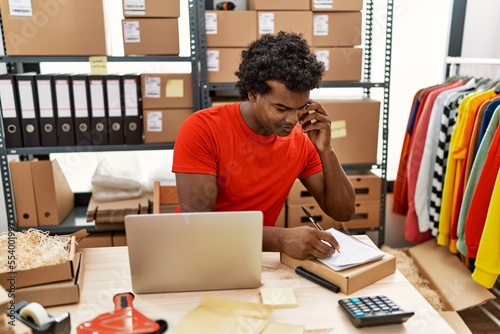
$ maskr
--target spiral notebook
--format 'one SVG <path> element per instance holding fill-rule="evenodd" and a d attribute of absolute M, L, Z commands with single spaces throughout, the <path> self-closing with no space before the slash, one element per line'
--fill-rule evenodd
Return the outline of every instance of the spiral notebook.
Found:
<path fill-rule="evenodd" d="M 376 248 L 374 248 L 354 237 L 346 234 L 334 228 L 331 228 L 326 231 L 331 233 L 339 243 L 341 252 L 336 252 L 327 258 L 317 259 L 335 271 L 340 271 L 359 265 L 378 260 L 384 257 L 385 253 Z"/>

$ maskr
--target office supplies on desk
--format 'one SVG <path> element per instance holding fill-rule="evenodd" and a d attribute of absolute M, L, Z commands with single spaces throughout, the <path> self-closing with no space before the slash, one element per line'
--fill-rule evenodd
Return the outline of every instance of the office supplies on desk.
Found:
<path fill-rule="evenodd" d="M 318 260 L 336 271 L 340 271 L 355 266 L 381 259 L 385 253 L 364 243 L 358 239 L 344 233 L 331 227 L 330 229 L 326 230 L 332 234 L 342 247 L 343 251 L 341 254 L 337 252 L 326 258 L 318 259 Z"/>
<path fill-rule="evenodd" d="M 340 287 L 308 271 L 302 267 L 300 266 L 299 266 L 295 268 L 295 271 L 298 275 L 303 277 L 315 283 L 336 293 L 340 292 Z"/>
<path fill-rule="evenodd" d="M 135 293 L 155 293 L 181 291 L 221 290 L 230 289 L 255 288 L 261 285 L 261 271 L 263 216 L 261 211 L 239 211 L 235 212 L 205 212 L 129 215 L 125 216 L 125 227 L 129 256 L 132 286 Z"/>
<path fill-rule="evenodd" d="M 302 208 L 302 209 L 308 218 L 318 230 L 323 231 L 325 230 L 321 227 L 321 226 L 311 214 L 303 205 Z M 338 247 L 336 250 L 339 254 L 340 252 L 339 248 Z M 331 244 L 330 246 L 332 246 Z"/>

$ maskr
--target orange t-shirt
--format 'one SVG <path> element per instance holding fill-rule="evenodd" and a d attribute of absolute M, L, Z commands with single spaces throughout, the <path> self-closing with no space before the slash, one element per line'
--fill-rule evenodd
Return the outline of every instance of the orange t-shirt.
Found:
<path fill-rule="evenodd" d="M 321 161 L 315 147 L 298 124 L 287 137 L 280 137 L 275 135 L 263 136 L 255 133 L 246 125 L 239 111 L 239 102 L 210 108 L 193 113 L 182 125 L 174 145 L 172 172 L 204 174 L 217 176 L 217 188 L 216 211 L 245 211 L 256 210 L 264 212 L 264 226 L 274 226 L 295 179 L 303 179 L 322 171 Z"/>

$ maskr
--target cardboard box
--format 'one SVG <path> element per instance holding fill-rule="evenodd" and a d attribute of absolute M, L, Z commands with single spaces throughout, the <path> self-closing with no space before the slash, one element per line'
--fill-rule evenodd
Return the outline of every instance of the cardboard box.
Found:
<path fill-rule="evenodd" d="M 52 226 L 59 225 L 69 214 L 74 208 L 74 195 L 57 161 L 58 160 L 32 160 L 31 167 L 37 211 L 38 223 L 39 226 Z"/>
<path fill-rule="evenodd" d="M 363 33 L 362 30 L 362 16 L 361 12 L 313 12 L 313 26 L 312 41 L 311 46 L 316 47 L 353 46 L 361 45 Z"/>
<path fill-rule="evenodd" d="M 360 48 L 349 48 L 345 47 L 331 48 L 313 47 L 312 50 L 316 55 L 318 60 L 323 62 L 325 66 L 325 71 L 322 80 L 323 82 L 332 81 L 360 81 L 362 78 L 362 72 L 363 50 Z"/>
<path fill-rule="evenodd" d="M 241 57 L 241 52 L 245 49 L 241 48 L 208 48 L 207 53 L 207 61 L 208 81 L 211 83 L 232 83 L 238 81 L 235 73 L 239 68 Z"/>
<path fill-rule="evenodd" d="M 245 47 L 252 42 L 257 39 L 257 11 L 221 11 L 207 10 L 205 13 L 206 39 L 206 45 L 209 47 Z"/>
<path fill-rule="evenodd" d="M 143 126 L 145 139 L 144 140 L 145 143 L 160 143 L 175 142 L 178 133 L 183 122 L 193 113 L 193 109 L 177 108 L 179 109 L 165 109 L 143 110 Z"/>
<path fill-rule="evenodd" d="M 253 10 L 298 10 L 302 11 L 306 10 L 310 10 L 310 0 L 248 0 L 248 9 Z"/>
<path fill-rule="evenodd" d="M 356 201 L 380 201 L 381 196 L 382 180 L 379 176 L 370 171 L 348 171 L 347 175 L 353 186 L 355 190 L 356 197 Z"/>
<path fill-rule="evenodd" d="M 264 34 L 274 34 L 280 31 L 294 32 L 302 34 L 304 39 L 311 45 L 313 40 L 313 19 L 312 12 L 308 11 L 278 11 L 266 12 L 260 11 L 257 12 L 258 32 L 258 37 L 260 37 Z"/>
<path fill-rule="evenodd" d="M 17 226 L 21 228 L 28 227 L 34 227 L 38 226 L 37 210 L 36 205 L 32 174 L 31 171 L 31 161 L 11 161 L 9 164 L 10 168 L 12 188 L 15 206 L 15 210 Z"/>
<path fill-rule="evenodd" d="M 309 219 L 305 214 L 301 207 L 304 206 L 319 223 L 321 224 L 322 228 L 327 229 L 333 227 L 338 227 L 339 223 L 335 222 L 333 219 L 323 212 L 319 205 L 315 203 L 316 204 L 291 205 L 287 205 L 287 227 L 291 228 L 305 225 L 307 226 L 314 227 L 314 226 Z"/>
<path fill-rule="evenodd" d="M 16 300 L 19 301 L 25 300 L 31 302 L 37 302 L 43 306 L 48 307 L 67 304 L 78 303 L 80 299 L 81 288 L 83 284 L 84 268 L 83 253 L 78 253 L 75 257 L 76 268 L 73 280 L 46 284 L 16 289 Z"/>
<path fill-rule="evenodd" d="M 491 299 L 497 298 L 489 290 L 477 283 L 472 279 L 470 270 L 460 261 L 458 257 L 450 252 L 447 247 L 437 245 L 435 240 L 432 239 L 413 247 L 409 248 L 408 252 L 415 262 L 423 278 L 429 281 L 429 285 L 433 290 L 437 291 L 441 298 L 446 311 L 462 311 L 482 304 Z"/>
<path fill-rule="evenodd" d="M 79 56 L 106 55 L 106 47 L 105 30 L 102 0 L 74 1 L 31 1 L 32 16 L 19 16 L 10 14 L 9 0 L 1 0 L 0 4 L 7 56 Z"/>
<path fill-rule="evenodd" d="M 77 249 L 80 250 L 83 248 L 104 247 L 112 247 L 113 245 L 112 236 L 112 232 L 94 232 L 88 235 L 85 239 L 84 239 L 79 242 L 78 243 Z"/>
<path fill-rule="evenodd" d="M 151 199 L 152 199 L 152 194 L 145 192 L 141 197 L 123 200 L 119 200 L 106 202 L 102 202 L 96 201 L 92 195 L 87 208 L 86 217 L 87 222 L 95 222 L 97 228 L 104 228 L 108 223 L 111 227 L 116 228 L 118 224 L 123 224 L 125 215 L 132 214 L 143 214 L 148 213 Z"/>
<path fill-rule="evenodd" d="M 334 227 L 339 228 L 344 227 L 348 229 L 354 229 L 376 227 L 380 226 L 380 201 L 379 200 L 375 201 L 356 201 L 355 206 L 355 212 L 350 221 L 344 222 L 339 222 L 334 219 Z M 341 225 L 344 224 L 344 226 Z"/>
<path fill-rule="evenodd" d="M 332 145 L 339 159 L 342 164 L 376 164 L 377 160 L 377 155 L 379 132 L 380 101 L 365 98 L 343 99 L 340 98 L 327 100 L 317 99 L 323 106 L 331 118 L 332 141 Z"/>
<path fill-rule="evenodd" d="M 126 235 L 124 231 L 115 231 L 117 232 L 113 232 L 112 240 L 113 244 L 114 247 L 123 246 L 127 246 Z"/>
<path fill-rule="evenodd" d="M 124 49 L 124 55 L 179 55 L 179 43 L 178 18 L 127 18 L 122 20 L 122 26 Z"/>
<path fill-rule="evenodd" d="M 370 171 L 347 171 L 347 176 L 353 185 L 356 195 L 356 202 L 375 201 L 380 201 L 381 191 L 381 186 L 382 182 L 381 178 Z M 287 200 L 288 205 L 302 205 L 306 204 L 317 205 L 317 203 L 312 195 L 307 190 L 300 180 L 296 179 L 288 195 Z"/>
<path fill-rule="evenodd" d="M 350 268 L 338 272 L 333 270 L 324 264 L 317 260 L 297 260 L 290 257 L 285 254 L 281 253 L 281 262 L 286 265 L 294 269 L 299 266 L 340 287 L 341 292 L 348 295 L 369 285 L 383 278 L 392 274 L 396 271 L 396 259 L 392 254 L 385 253 L 384 257 L 380 260 Z M 365 235 L 356 237 L 371 246 L 376 247 L 368 236 Z"/>
<path fill-rule="evenodd" d="M 316 0 L 311 0 L 311 10 L 314 11 L 361 11 L 363 8 L 363 0 L 336 0 L 332 1 Z"/>
<path fill-rule="evenodd" d="M 76 248 L 76 241 L 81 240 L 88 234 L 84 229 L 67 236 L 71 241 L 69 253 L 69 260 L 64 263 L 25 270 L 19 270 L 14 273 L 0 273 L 0 285 L 8 291 L 11 287 L 11 279 L 14 275 L 15 285 L 15 289 L 62 281 L 65 281 L 74 279 L 77 272 L 78 254 Z"/>
<path fill-rule="evenodd" d="M 280 213 L 280 214 L 277 219 L 275 225 L 275 227 L 286 227 L 286 205 L 284 205 Z"/>
<path fill-rule="evenodd" d="M 167 108 L 193 108 L 193 99 L 192 74 L 186 74 L 148 73 L 143 73 L 140 75 L 141 81 L 142 107 L 144 109 Z"/>
<path fill-rule="evenodd" d="M 159 18 L 172 17 L 176 18 L 180 17 L 180 1 L 166 1 L 148 0 L 144 0 L 138 4 L 138 2 L 133 0 L 122 0 L 123 16 L 126 17 L 152 17 Z"/>

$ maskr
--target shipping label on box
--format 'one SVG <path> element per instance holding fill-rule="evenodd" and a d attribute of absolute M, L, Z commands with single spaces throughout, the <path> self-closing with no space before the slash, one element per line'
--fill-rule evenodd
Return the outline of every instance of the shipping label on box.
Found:
<path fill-rule="evenodd" d="M 238 81 L 235 72 L 238 70 L 241 57 L 241 52 L 245 49 L 241 48 L 209 48 L 207 51 L 207 63 L 208 79 L 210 83 L 232 83 Z"/>
<path fill-rule="evenodd" d="M 122 32 L 124 47 L 124 55 L 178 55 L 180 51 L 179 43 L 178 18 L 127 18 L 122 20 Z M 158 38 L 159 34 L 163 37 Z"/>
<path fill-rule="evenodd" d="M 327 47 L 350 46 L 354 46 L 361 45 L 362 39 L 362 17 L 361 12 L 315 12 L 313 15 L 313 21 L 312 25 L 313 29 L 312 34 L 312 41 L 311 45 L 314 47 Z"/>
<path fill-rule="evenodd" d="M 312 50 L 316 55 L 318 60 L 324 63 L 325 70 L 322 81 L 360 81 L 362 73 L 362 64 L 363 50 L 360 48 L 353 48 L 343 47 L 329 48 L 313 47 Z"/>
<path fill-rule="evenodd" d="M 193 112 L 192 108 L 187 109 L 185 108 L 178 108 L 174 109 L 143 110 L 144 118 L 143 117 L 144 127 L 145 143 L 160 143 L 175 142 L 178 133 L 182 124 Z"/>
<path fill-rule="evenodd" d="M 192 81 L 192 74 L 178 74 L 156 73 L 142 73 L 140 77 L 141 81 L 142 107 L 146 109 L 185 108 L 193 108 Z"/>
<path fill-rule="evenodd" d="M 180 17 L 180 1 L 168 1 L 146 0 L 122 0 L 123 12 L 123 17 L 150 17 L 163 18 L 165 17 L 176 18 Z"/>
<path fill-rule="evenodd" d="M 257 11 L 222 11 L 205 11 L 206 38 L 208 47 L 245 47 L 252 42 L 257 39 Z M 241 22 L 246 22 L 242 26 Z"/>
<path fill-rule="evenodd" d="M 304 39 L 310 44 L 312 43 L 312 31 L 313 29 L 312 12 L 308 11 L 282 11 L 264 12 L 260 11 L 257 12 L 258 26 L 258 38 L 267 33 L 274 34 L 283 31 L 298 33 L 302 34 Z"/>
<path fill-rule="evenodd" d="M 363 0 L 311 0 L 311 10 L 314 11 L 361 11 L 363 8 Z"/>

